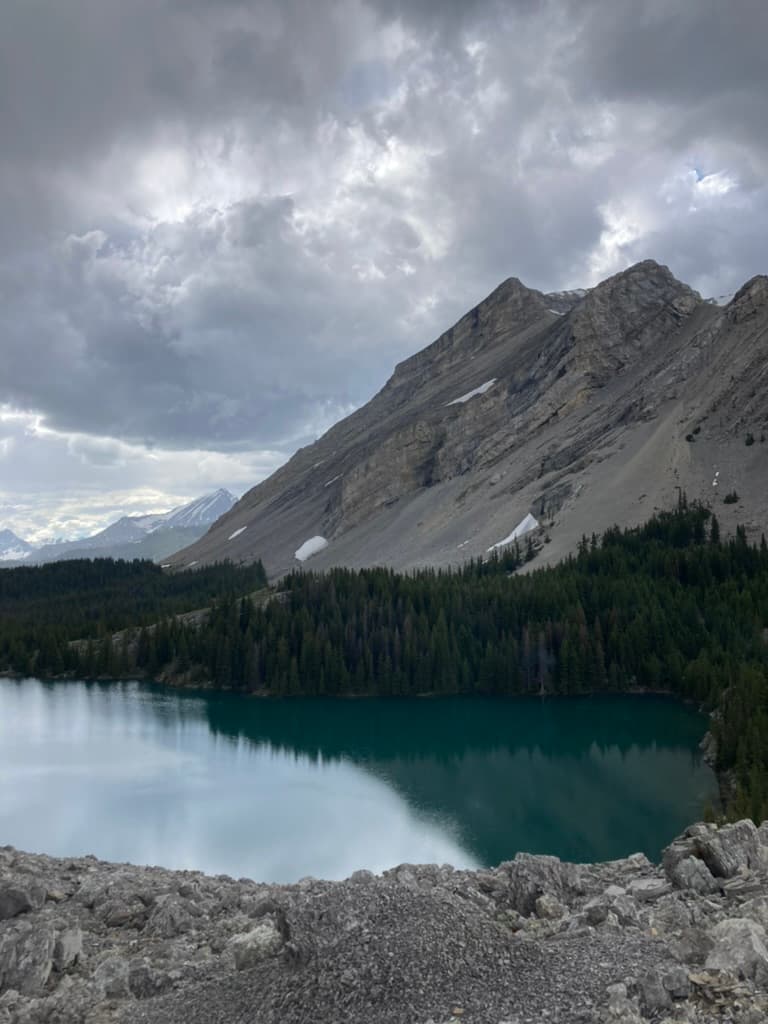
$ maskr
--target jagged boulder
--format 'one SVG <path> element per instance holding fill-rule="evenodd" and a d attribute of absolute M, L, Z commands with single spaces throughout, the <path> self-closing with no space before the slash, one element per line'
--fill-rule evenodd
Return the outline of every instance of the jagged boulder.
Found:
<path fill-rule="evenodd" d="M 279 952 L 283 944 L 283 938 L 275 924 L 268 918 L 248 932 L 237 935 L 230 941 L 230 948 L 233 954 L 236 970 L 242 970 L 255 966 L 264 959 Z"/>
<path fill-rule="evenodd" d="M 675 887 L 679 889 L 689 889 L 695 892 L 703 894 L 713 893 L 718 890 L 719 884 L 710 871 L 704 861 L 694 856 L 688 856 L 678 862 L 667 872 L 667 876 Z"/>
<path fill-rule="evenodd" d="M 757 868 L 760 864 L 758 830 L 751 820 L 743 820 L 734 824 L 724 826 L 718 830 L 695 837 L 695 846 L 696 854 L 707 866 L 714 877 L 729 878 L 735 877 L 742 868 Z"/>
<path fill-rule="evenodd" d="M 188 901 L 177 897 L 160 897 L 160 899 L 150 915 L 146 925 L 147 934 L 166 938 L 170 938 L 181 934 L 189 930 L 193 925 L 193 914 L 189 911 L 194 905 Z"/>
<path fill-rule="evenodd" d="M 711 970 L 734 971 L 761 985 L 768 983 L 768 950 L 766 946 L 766 933 L 764 928 L 749 918 L 730 918 L 722 921 L 713 928 L 710 933 L 714 945 L 705 962 L 706 968 Z"/>
<path fill-rule="evenodd" d="M 717 879 L 731 879 L 746 871 L 760 869 L 764 864 L 765 859 L 761 842 L 761 835 L 752 821 L 744 820 L 717 829 L 714 825 L 700 824 L 692 826 L 663 851 L 662 866 L 667 877 L 676 888 L 693 890 L 702 893 L 714 892 L 721 886 Z"/>
<path fill-rule="evenodd" d="M 53 955 L 53 967 L 60 972 L 65 971 L 76 963 L 82 952 L 82 931 L 79 926 L 65 927 L 56 934 Z"/>
<path fill-rule="evenodd" d="M 672 998 L 664 983 L 662 972 L 654 967 L 638 979 L 637 985 L 641 1006 L 648 1015 L 670 1008 L 672 1004 Z"/>
<path fill-rule="evenodd" d="M 45 924 L 28 925 L 26 923 L 4 933 L 0 939 L 0 991 L 13 989 L 26 996 L 37 996 L 42 993 L 53 968 L 53 959 L 55 944 L 55 934 L 52 928 Z"/>
<path fill-rule="evenodd" d="M 513 861 L 505 862 L 499 866 L 498 872 L 506 877 L 506 893 L 507 901 L 512 908 L 522 914 L 528 916 L 535 912 L 537 899 L 543 895 L 554 896 L 557 900 L 568 902 L 574 895 L 584 892 L 581 871 L 578 865 L 561 862 L 559 858 L 551 856 L 536 856 L 525 853 L 518 853 Z"/>
<path fill-rule="evenodd" d="M 130 964 L 124 957 L 113 955 L 105 958 L 97 967 L 94 973 L 94 981 L 97 991 L 105 998 L 114 999 L 125 998 L 131 995 L 129 980 L 130 976 Z"/>
<path fill-rule="evenodd" d="M 0 920 L 6 920 L 11 919 L 29 911 L 39 909 L 45 901 L 46 891 L 44 887 L 36 882 L 26 885 L 11 883 L 0 884 Z"/>

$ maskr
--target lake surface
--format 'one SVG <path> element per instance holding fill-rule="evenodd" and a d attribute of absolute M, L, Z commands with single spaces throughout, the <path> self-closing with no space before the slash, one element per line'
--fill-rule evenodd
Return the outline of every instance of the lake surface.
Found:
<path fill-rule="evenodd" d="M 493 865 L 523 850 L 583 861 L 616 858 L 641 849 L 652 858 L 685 826 L 700 817 L 704 802 L 716 793 L 715 777 L 696 749 L 708 722 L 690 707 L 657 696 L 536 699 L 470 698 L 366 700 L 261 700 L 225 694 L 189 694 L 141 683 L 47 683 L 31 680 L 0 680 L 0 844 L 63 856 L 91 853 L 106 859 L 203 870 L 272 881 L 294 881 L 305 875 L 341 879 L 362 866 L 377 872 L 402 862 L 447 862 L 457 866 Z"/>

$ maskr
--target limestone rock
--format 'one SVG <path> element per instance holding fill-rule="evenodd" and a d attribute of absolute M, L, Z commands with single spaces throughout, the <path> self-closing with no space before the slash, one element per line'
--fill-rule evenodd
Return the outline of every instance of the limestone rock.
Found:
<path fill-rule="evenodd" d="M 627 894 L 617 896 L 610 901 L 610 909 L 616 916 L 621 925 L 627 927 L 635 927 L 639 925 L 640 921 L 640 917 L 637 903 Z"/>
<path fill-rule="evenodd" d="M 193 924 L 193 917 L 190 911 L 188 902 L 178 898 L 167 897 L 162 900 L 151 913 L 146 925 L 147 934 L 168 938 L 176 936 L 188 931 Z"/>
<path fill-rule="evenodd" d="M 129 984 L 130 966 L 127 960 L 120 956 L 114 955 L 105 958 L 97 967 L 94 973 L 94 982 L 97 989 L 104 998 L 115 999 L 128 997 L 131 993 Z"/>
<path fill-rule="evenodd" d="M 662 984 L 673 1000 L 682 1000 L 687 998 L 690 992 L 691 987 L 688 972 L 684 967 L 672 967 L 663 973 L 662 980 Z"/>
<path fill-rule="evenodd" d="M 53 954 L 53 965 L 57 971 L 62 972 L 74 965 L 82 952 L 82 929 L 78 926 L 68 927 L 56 933 Z"/>
<path fill-rule="evenodd" d="M 173 980 L 168 972 L 155 969 L 147 960 L 134 960 L 128 964 L 128 988 L 132 996 L 138 999 L 145 999 L 154 997 L 168 990 L 173 985 Z"/>
<path fill-rule="evenodd" d="M 758 830 L 751 820 L 743 820 L 734 824 L 725 826 L 716 831 L 695 838 L 697 854 L 705 863 L 714 877 L 731 878 L 737 875 L 741 868 L 760 867 Z"/>
<path fill-rule="evenodd" d="M 266 958 L 279 952 L 283 944 L 283 939 L 273 922 L 266 920 L 255 928 L 246 933 L 235 936 L 230 943 L 230 947 L 233 953 L 236 970 L 243 970 L 254 966 Z"/>
<path fill-rule="evenodd" d="M 655 968 L 638 979 L 637 984 L 641 1005 L 648 1015 L 672 1006 L 672 1000 L 669 992 L 664 984 L 661 972 Z"/>
<path fill-rule="evenodd" d="M 609 904 L 604 897 L 594 897 L 588 901 L 583 907 L 586 920 L 591 926 L 597 926 L 603 923 L 607 920 L 610 908 Z"/>
<path fill-rule="evenodd" d="M 710 933 L 714 943 L 713 949 L 707 957 L 705 965 L 707 969 L 739 972 L 745 977 L 757 982 L 762 985 L 768 983 L 768 949 L 766 949 L 766 933 L 762 926 L 748 918 L 731 918 L 722 921 L 713 928 Z"/>
<path fill-rule="evenodd" d="M 0 990 L 14 989 L 25 996 L 36 996 L 42 993 L 52 970 L 55 939 L 54 931 L 48 926 L 39 924 L 30 925 L 25 923 L 14 930 L 7 932 L 0 937 Z"/>
<path fill-rule="evenodd" d="M 670 942 L 670 952 L 679 961 L 693 965 L 700 965 L 706 962 L 715 944 L 715 939 L 701 928 L 690 927 L 682 929 Z"/>
<path fill-rule="evenodd" d="M 671 891 L 671 886 L 662 879 L 656 878 L 642 878 L 630 881 L 628 888 L 629 893 L 637 899 L 644 902 L 651 902 L 667 894 Z"/>
<path fill-rule="evenodd" d="M 760 895 L 749 900 L 743 903 L 739 909 L 740 915 L 748 918 L 754 921 L 762 927 L 768 932 L 768 895 Z"/>
<path fill-rule="evenodd" d="M 534 912 L 537 898 L 545 894 L 550 895 L 562 900 L 582 891 L 582 882 L 580 868 L 576 865 L 563 863 L 557 857 L 545 856 L 536 856 L 525 853 L 518 853 L 513 861 L 502 863 L 498 870 L 506 875 L 508 884 L 508 899 L 514 909 L 527 916 Z"/>
<path fill-rule="evenodd" d="M 46 896 L 46 889 L 35 882 L 28 885 L 5 883 L 0 885 L 0 920 L 7 920 L 32 910 L 39 909 L 44 903 Z"/>
<path fill-rule="evenodd" d="M 539 919 L 550 920 L 556 920 L 562 918 L 566 913 L 566 909 L 560 901 L 550 894 L 546 893 L 536 899 L 535 906 L 536 915 Z"/>
<path fill-rule="evenodd" d="M 718 890 L 719 884 L 707 867 L 703 860 L 693 856 L 688 856 L 676 863 L 667 874 L 671 882 L 677 889 L 690 889 L 696 892 L 705 894 L 714 892 Z"/>

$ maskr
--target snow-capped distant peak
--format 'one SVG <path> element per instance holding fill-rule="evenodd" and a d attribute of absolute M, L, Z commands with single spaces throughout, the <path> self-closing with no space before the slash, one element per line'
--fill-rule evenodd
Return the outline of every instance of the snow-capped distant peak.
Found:
<path fill-rule="evenodd" d="M 232 507 L 238 499 L 226 489 L 220 489 L 184 505 L 176 507 L 169 512 L 138 517 L 132 517 L 132 521 L 150 534 L 159 529 L 208 526 L 212 524 Z"/>
<path fill-rule="evenodd" d="M 181 527 L 210 525 L 232 508 L 236 501 L 235 496 L 225 489 L 219 489 L 169 513 L 165 519 L 163 526 Z"/>

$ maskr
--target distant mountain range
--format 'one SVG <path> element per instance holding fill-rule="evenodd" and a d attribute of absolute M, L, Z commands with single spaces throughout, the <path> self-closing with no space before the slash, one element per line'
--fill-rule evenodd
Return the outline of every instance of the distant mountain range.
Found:
<path fill-rule="evenodd" d="M 59 541 L 37 547 L 20 538 L 9 529 L 0 530 L 0 560 L 4 565 L 33 564 L 87 557 L 160 560 L 201 538 L 208 528 L 237 502 L 235 496 L 225 489 L 221 489 L 166 512 L 139 516 L 124 516 L 92 536 L 72 541 Z"/>
<path fill-rule="evenodd" d="M 0 561 L 20 561 L 29 557 L 34 550 L 33 546 L 19 537 L 9 529 L 0 530 Z"/>

